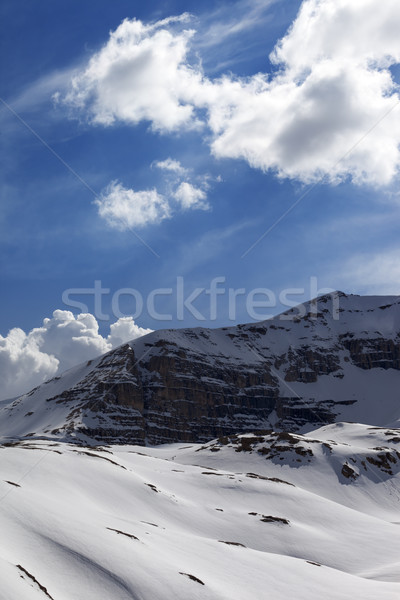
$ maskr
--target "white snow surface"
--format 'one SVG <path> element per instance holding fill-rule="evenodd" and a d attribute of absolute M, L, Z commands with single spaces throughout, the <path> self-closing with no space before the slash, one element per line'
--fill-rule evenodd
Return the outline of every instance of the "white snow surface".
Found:
<path fill-rule="evenodd" d="M 369 462 L 354 481 L 339 475 L 343 462 L 353 465 L 366 456 L 400 447 L 395 432 L 358 424 L 337 423 L 295 438 L 302 448 L 313 448 L 313 456 L 290 460 L 284 450 L 272 461 L 258 451 L 264 442 L 256 443 L 251 451 L 238 452 L 234 443 L 178 444 L 155 447 L 120 446 L 91 448 L 42 440 L 0 446 L 0 600 L 155 600 L 178 599 L 242 600 L 246 598 L 281 600 L 355 600 L 397 600 L 400 595 L 400 486 L 398 461 L 390 475 Z M 332 449 L 329 453 L 323 443 L 329 443 Z"/>
<path fill-rule="evenodd" d="M 400 430 L 395 428 L 400 416 L 400 372 L 395 369 L 362 369 L 350 364 L 340 349 L 343 378 L 321 375 L 315 383 L 290 382 L 291 389 L 303 398 L 329 397 L 336 401 L 358 399 L 355 404 L 343 407 L 342 422 L 295 434 L 275 433 L 231 436 L 203 444 L 176 444 L 153 447 L 125 446 L 87 446 L 40 438 L 45 430 L 64 425 L 69 408 L 58 402 L 45 402 L 80 383 L 87 375 L 97 376 L 100 358 L 75 368 L 26 395 L 0 404 L 0 600 L 243 600 L 249 598 L 259 600 L 398 600 L 400 595 Z M 280 317 L 258 324 L 214 330 L 202 329 L 155 332 L 130 344 L 139 360 L 147 351 L 163 351 L 153 344 L 163 339 L 211 362 L 217 360 L 249 365 L 305 344 L 333 349 L 340 335 L 353 334 L 355 338 L 398 340 L 400 325 L 399 297 L 341 296 L 339 319 L 334 319 L 326 301 L 320 300 L 321 317 L 288 321 Z M 38 439 L 17 440 L 33 431 Z M 249 342 L 237 332 L 249 333 Z M 266 327 L 267 335 L 256 331 Z M 289 393 L 282 381 L 282 393 Z"/>

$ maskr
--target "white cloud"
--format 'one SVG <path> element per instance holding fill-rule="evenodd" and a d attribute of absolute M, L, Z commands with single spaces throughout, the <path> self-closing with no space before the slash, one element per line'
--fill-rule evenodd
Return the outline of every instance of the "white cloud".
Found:
<path fill-rule="evenodd" d="M 397 0 L 386 0 L 382 3 L 375 0 L 359 0 L 355 3 L 344 0 L 309 0 L 303 3 L 293 26 L 277 46 L 274 52 L 275 62 L 284 63 L 293 71 L 300 73 L 314 64 L 326 59 L 347 60 L 355 64 L 368 64 L 386 67 L 400 60 L 399 36 L 400 16 L 399 6 Z"/>
<path fill-rule="evenodd" d="M 271 57 L 283 69 L 272 79 L 259 75 L 246 82 L 222 81 L 217 101 L 210 106 L 211 124 L 215 133 L 213 151 L 216 156 L 244 158 L 253 166 L 264 170 L 273 169 L 282 177 L 295 178 L 305 182 L 312 182 L 324 176 L 333 183 L 350 176 L 355 183 L 388 184 L 397 173 L 400 162 L 400 120 L 396 111 L 391 112 L 378 124 L 380 120 L 399 100 L 390 72 L 386 67 L 400 60 L 400 42 L 395 32 L 400 25 L 400 4 L 389 0 L 390 10 L 380 11 L 380 4 L 373 0 L 363 0 L 350 4 L 345 0 L 306 0 L 295 22 L 286 36 L 277 46 Z M 374 18 L 379 13 L 378 22 Z"/>
<path fill-rule="evenodd" d="M 209 210 L 210 206 L 207 201 L 207 194 L 205 190 L 209 188 L 208 180 L 210 176 L 204 175 L 196 178 L 202 187 L 195 186 L 190 181 L 190 171 L 182 166 L 180 162 L 170 158 L 163 161 L 157 161 L 152 164 L 167 173 L 165 184 L 166 189 L 164 194 L 159 193 L 156 189 L 140 191 L 135 191 L 125 187 L 120 183 L 116 181 L 111 182 L 103 191 L 101 195 L 95 202 L 98 207 L 98 213 L 110 226 L 123 230 L 133 227 L 137 228 L 159 223 L 165 219 L 171 218 L 178 210 Z"/>
<path fill-rule="evenodd" d="M 296 20 L 272 53 L 271 59 L 277 68 L 272 76 L 262 72 L 246 79 L 230 75 L 214 80 L 204 77 L 199 66 L 189 64 L 190 42 L 195 32 L 184 29 L 177 19 L 147 25 L 135 20 L 126 20 L 113 32 L 103 49 L 94 55 L 85 69 L 74 79 L 66 101 L 75 106 L 87 109 L 92 121 L 109 125 L 118 120 L 130 124 L 150 120 L 153 129 L 164 132 L 196 126 L 201 119 L 212 131 L 210 142 L 214 156 L 245 159 L 253 167 L 274 172 L 280 177 L 312 182 L 324 177 L 333 184 L 347 178 L 358 184 L 387 185 L 398 173 L 400 162 L 400 107 L 391 111 L 400 99 L 389 67 L 400 62 L 400 5 L 398 0 L 360 0 L 351 3 L 346 0 L 304 0 Z"/>
<path fill-rule="evenodd" d="M 26 335 L 24 331 L 18 328 L 11 329 L 6 337 L 0 336 L 0 378 L 1 382 L 0 399 L 10 398 L 27 391 L 52 376 L 57 372 L 59 361 L 54 357 L 40 351 L 35 340 Z"/>
<path fill-rule="evenodd" d="M 182 166 L 180 162 L 176 160 L 169 157 L 163 161 L 156 161 L 153 165 L 162 170 L 167 171 L 174 173 L 179 176 L 184 175 L 189 171 Z"/>
<path fill-rule="evenodd" d="M 106 340 L 113 348 L 127 342 L 152 332 L 152 330 L 139 327 L 131 317 L 122 317 L 115 323 L 110 326 L 110 333 Z"/>
<path fill-rule="evenodd" d="M 154 130 L 171 131 L 185 125 L 193 124 L 193 106 L 185 100 L 186 90 L 196 84 L 200 74 L 186 63 L 189 41 L 194 32 L 186 29 L 175 33 L 168 28 L 177 22 L 185 23 L 188 19 L 187 14 L 176 18 L 164 20 L 151 25 L 144 25 L 141 21 L 125 19 L 115 31 L 110 33 L 110 37 L 106 45 L 92 57 L 86 68 L 72 80 L 72 86 L 66 100 L 77 108 L 89 107 L 90 116 L 93 122 L 109 125 L 118 120 L 135 124 L 143 120 L 150 121 Z"/>
<path fill-rule="evenodd" d="M 59 370 L 66 370 L 79 363 L 106 352 L 111 348 L 103 337 L 99 334 L 97 321 L 92 314 L 80 314 L 75 318 L 71 311 L 57 310 L 53 312 L 53 317 L 44 319 L 42 327 L 33 329 L 28 335 L 30 339 L 34 340 L 40 350 L 48 355 L 54 356 L 59 360 Z"/>
<path fill-rule="evenodd" d="M 121 344 L 151 332 L 136 325 L 131 317 L 120 318 L 117 322 L 110 326 L 110 334 L 105 338 L 99 334 L 99 328 L 96 318 L 90 314 L 81 314 L 76 317 L 69 311 L 61 310 L 56 310 L 51 318 L 44 319 L 42 327 L 34 328 L 28 334 L 18 328 L 14 328 L 4 337 L 0 335 L 0 380 L 2 384 L 0 392 L 0 400 L 13 397 L 26 392 L 50 378 L 80 363 L 94 358 Z"/>
<path fill-rule="evenodd" d="M 99 199 L 95 201 L 98 207 L 99 215 L 106 220 L 110 226 L 123 230 L 132 227 L 143 227 L 149 224 L 159 223 L 164 219 L 170 217 L 170 208 L 167 200 L 154 189 L 150 190 L 136 191 L 126 188 L 119 182 L 113 181 L 103 192 Z"/>
<path fill-rule="evenodd" d="M 206 200 L 207 196 L 205 191 L 199 188 L 192 185 L 191 183 L 184 181 L 178 187 L 175 191 L 174 194 L 175 199 L 178 201 L 183 210 L 192 209 L 197 209 L 208 210 L 210 207 Z"/>

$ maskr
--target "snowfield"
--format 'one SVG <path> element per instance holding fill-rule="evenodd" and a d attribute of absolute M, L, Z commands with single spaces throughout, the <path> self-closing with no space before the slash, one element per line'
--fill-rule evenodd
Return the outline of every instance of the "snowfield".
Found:
<path fill-rule="evenodd" d="M 0 600 L 154 600 L 179 599 L 242 600 L 246 598 L 280 600 L 322 600 L 397 600 L 400 596 L 400 431 L 339 422 L 303 435 L 274 433 L 233 436 L 204 444 L 176 444 L 150 448 L 135 446 L 89 447 L 45 440 L 6 442 L 0 447 L 0 551 Z"/>
<path fill-rule="evenodd" d="M 400 379 L 400 297 L 340 296 L 340 319 L 333 318 L 327 297 L 318 299 L 318 319 L 308 314 L 288 321 L 289 312 L 263 323 L 211 330 L 202 328 L 158 331 L 68 371 L 20 397 L 0 404 L 0 600 L 386 600 L 400 599 L 400 414 L 398 394 Z M 263 417 L 247 408 L 262 406 L 265 398 L 274 398 Z M 208 440 L 218 434 L 220 438 L 205 442 L 150 445 L 159 441 Z M 142 439 L 143 446 L 131 445 Z"/>

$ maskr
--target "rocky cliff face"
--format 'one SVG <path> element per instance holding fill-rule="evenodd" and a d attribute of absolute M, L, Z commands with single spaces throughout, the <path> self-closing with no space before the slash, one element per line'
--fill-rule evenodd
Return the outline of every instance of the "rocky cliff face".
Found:
<path fill-rule="evenodd" d="M 211 330 L 203 328 L 159 331 L 127 344 L 36 389 L 5 407 L 0 414 L 0 426 L 6 435 L 90 440 L 111 443 L 157 444 L 161 443 L 203 441 L 240 432 L 271 429 L 301 431 L 340 419 L 386 424 L 400 415 L 398 392 L 400 386 L 400 298 L 346 296 L 339 293 L 339 310 L 335 312 L 331 297 L 327 296 L 308 304 L 303 317 L 297 308 L 263 323 Z"/>

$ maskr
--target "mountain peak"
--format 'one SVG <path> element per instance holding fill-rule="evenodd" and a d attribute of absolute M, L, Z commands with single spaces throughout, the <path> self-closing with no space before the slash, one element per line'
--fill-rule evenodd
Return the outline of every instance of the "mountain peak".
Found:
<path fill-rule="evenodd" d="M 396 401 L 400 380 L 400 297 L 354 296 L 338 292 L 338 304 L 330 293 L 263 322 L 216 329 L 201 328 L 157 331 L 122 346 L 95 360 L 71 370 L 0 408 L 0 429 L 12 437 L 46 437 L 51 439 L 82 440 L 86 442 L 155 444 L 169 442 L 205 441 L 224 435 L 261 429 L 304 431 L 339 420 L 358 421 L 379 425 L 396 421 L 400 416 Z"/>

